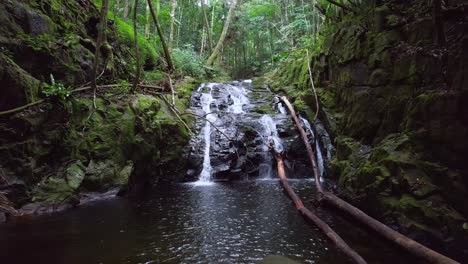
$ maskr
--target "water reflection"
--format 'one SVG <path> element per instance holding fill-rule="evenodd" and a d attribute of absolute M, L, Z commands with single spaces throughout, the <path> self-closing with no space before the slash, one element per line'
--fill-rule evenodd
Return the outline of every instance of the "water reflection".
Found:
<path fill-rule="evenodd" d="M 196 186 L 188 184 L 161 186 L 140 202 L 131 202 L 121 199 L 99 202 L 83 208 L 49 216 L 21 220 L 0 226 L 0 258 L 3 263 L 254 263 L 268 255 L 284 255 L 304 263 L 347 263 L 343 257 L 314 226 L 308 225 L 296 211 L 292 203 L 284 194 L 277 180 L 262 180 L 231 183 L 219 183 L 209 186 Z M 320 212 L 321 216 L 344 235 L 345 239 L 353 238 L 353 245 L 359 248 L 375 248 L 376 243 L 364 233 L 357 230 L 351 225 L 324 212 Z M 366 251 L 364 257 L 372 259 L 372 263 L 392 263 L 394 251 L 383 246 L 376 251 Z M 313 183 L 309 180 L 293 180 L 292 185 L 304 199 L 313 197 Z"/>

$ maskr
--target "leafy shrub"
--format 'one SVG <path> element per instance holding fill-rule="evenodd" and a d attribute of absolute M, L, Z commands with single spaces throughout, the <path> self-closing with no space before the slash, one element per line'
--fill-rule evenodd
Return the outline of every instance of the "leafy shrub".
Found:
<path fill-rule="evenodd" d="M 50 75 L 51 83 L 52 84 L 43 84 L 42 89 L 42 94 L 43 94 L 47 97 L 55 97 L 62 101 L 64 101 L 70 96 L 70 92 L 62 83 L 56 82 L 52 74 Z"/>
<path fill-rule="evenodd" d="M 204 65 L 204 58 L 194 51 L 192 46 L 188 45 L 187 47 L 173 49 L 172 53 L 174 64 L 176 69 L 184 75 L 189 75 L 193 77 L 198 77 L 196 78 L 202 77 L 207 74 Z"/>

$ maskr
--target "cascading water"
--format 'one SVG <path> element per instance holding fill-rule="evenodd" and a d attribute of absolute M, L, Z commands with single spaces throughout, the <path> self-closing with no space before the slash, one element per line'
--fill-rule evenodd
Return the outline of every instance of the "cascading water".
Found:
<path fill-rule="evenodd" d="M 280 113 L 282 114 L 286 114 L 286 110 L 282 103 L 281 102 L 277 104 L 279 105 L 277 106 Z"/>
<path fill-rule="evenodd" d="M 315 144 L 315 151 L 320 179 L 321 182 L 323 179 L 324 174 L 325 170 L 324 165 L 324 161 L 321 148 L 320 145 L 320 141 L 316 136 L 314 133 L 310 123 L 309 123 L 307 119 L 306 119 L 301 116 L 299 116 L 300 119 L 304 125 L 307 131 L 311 136 L 312 138 L 312 142 L 316 143 Z"/>
<path fill-rule="evenodd" d="M 226 100 L 229 104 L 228 111 L 235 114 L 239 114 L 244 113 L 243 106 L 249 103 L 249 101 L 246 95 L 248 91 L 244 88 L 230 85 L 226 85 L 228 89 L 227 90 L 228 94 L 227 95 Z"/>
<path fill-rule="evenodd" d="M 268 115 L 263 115 L 260 120 L 263 129 L 262 129 L 260 134 L 263 139 L 264 144 L 262 149 L 265 153 L 263 157 L 263 162 L 259 166 L 259 177 L 262 179 L 268 179 L 272 178 L 272 172 L 273 158 L 269 152 L 270 145 L 272 145 L 276 152 L 283 152 L 283 145 L 281 140 L 279 137 L 277 129 L 276 124 L 272 118 Z"/>
<path fill-rule="evenodd" d="M 264 130 L 262 131 L 262 135 L 264 139 L 265 144 L 267 144 L 267 146 L 271 144 L 277 153 L 278 152 L 283 152 L 283 145 L 281 139 L 279 138 L 277 129 L 276 124 L 272 118 L 268 115 L 263 115 L 260 121 L 263 126 Z"/>
<path fill-rule="evenodd" d="M 211 110 L 210 106 L 213 101 L 212 97 L 211 93 L 204 93 L 201 97 L 201 101 L 202 107 L 206 115 L 207 120 L 203 129 L 202 133 L 205 145 L 204 152 L 203 168 L 199 179 L 198 183 L 202 184 L 203 183 L 207 183 L 211 181 L 211 171 L 212 171 L 210 159 L 211 134 L 211 126 L 210 122 L 216 121 L 216 114 L 209 114 Z"/>
<path fill-rule="evenodd" d="M 222 131 L 223 134 L 229 134 L 229 125 L 226 118 L 217 117 L 223 111 L 227 112 L 232 119 L 236 120 L 236 115 L 244 113 L 243 106 L 249 103 L 249 101 L 246 95 L 248 91 L 242 87 L 232 85 L 224 84 L 209 83 L 201 85 L 197 92 L 200 93 L 200 105 L 203 111 L 203 114 L 206 119 L 205 123 L 201 131 L 200 136 L 204 144 L 203 153 L 203 167 L 198 180 L 194 185 L 208 185 L 212 184 L 212 175 L 216 172 L 211 163 L 210 153 L 212 149 L 212 133 L 217 132 L 212 130 L 212 125 L 216 124 L 218 130 Z M 222 126 L 228 127 L 223 131 Z"/>

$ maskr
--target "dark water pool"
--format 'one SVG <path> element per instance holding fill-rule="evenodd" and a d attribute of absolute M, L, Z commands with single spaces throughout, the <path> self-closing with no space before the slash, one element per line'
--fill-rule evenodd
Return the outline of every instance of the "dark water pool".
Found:
<path fill-rule="evenodd" d="M 254 263 L 268 255 L 283 255 L 304 263 L 349 263 L 318 229 L 306 222 L 296 211 L 276 180 L 259 180 L 230 183 L 219 183 L 209 186 L 195 186 L 188 184 L 182 184 L 159 186 L 139 202 L 132 202 L 119 198 L 99 202 L 70 211 L 27 219 L 19 219 L 0 226 L 0 263 Z M 319 214 L 371 263 L 415 263 L 399 251 L 357 228 L 341 218 L 321 210 Z M 313 197 L 313 182 L 306 180 L 292 180 L 292 185 L 305 201 Z"/>

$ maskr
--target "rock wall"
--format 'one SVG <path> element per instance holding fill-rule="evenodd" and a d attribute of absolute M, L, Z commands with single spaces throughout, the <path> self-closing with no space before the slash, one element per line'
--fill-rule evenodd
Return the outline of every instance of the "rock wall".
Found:
<path fill-rule="evenodd" d="M 46 88 L 71 89 L 89 83 L 95 51 L 96 26 L 99 21 L 99 10 L 90 0 L 0 1 L 0 111 L 21 106 L 45 97 L 46 102 L 17 113 L 0 116 L 0 193 L 6 196 L 17 209 L 28 203 L 33 202 L 24 208 L 24 213 L 39 213 L 63 209 L 77 204 L 83 191 L 103 192 L 115 187 L 129 187 L 121 189 L 135 195 L 149 181 L 176 180 L 184 166 L 184 152 L 189 139 L 188 133 L 162 99 L 148 94 L 130 94 L 130 84 L 123 81 L 119 87 L 99 89 L 95 109 L 90 91 L 75 92 L 68 97 L 53 96 L 46 99 Z M 109 21 L 107 33 L 109 43 L 102 51 L 102 63 L 106 68 L 100 80 L 108 83 L 117 79 L 130 79 L 132 58 L 128 49 L 121 43 L 113 22 Z M 176 101 L 179 109 L 185 110 L 193 84 L 188 82 L 179 88 L 179 97 Z M 58 85 L 51 84 L 51 74 Z"/>
<path fill-rule="evenodd" d="M 330 167 L 330 174 L 336 176 L 340 190 L 348 199 L 366 211 L 418 239 L 442 242 L 433 246 L 444 248 L 459 259 L 467 257 L 459 245 L 468 244 L 468 207 L 464 199 L 468 194 L 468 167 L 465 160 L 468 155 L 468 107 L 465 102 L 468 98 L 468 36 L 466 32 L 468 25 L 466 4 L 461 1 L 450 1 L 443 9 L 441 23 L 445 37 L 445 44 L 436 40 L 437 26 L 433 18 L 431 1 L 389 1 L 371 1 L 355 12 L 346 13 L 329 23 L 321 53 L 313 53 L 310 60 L 321 103 L 320 118 L 325 122 L 335 138 L 336 151 L 334 160 Z M 281 69 L 262 78 L 257 82 L 267 82 L 275 89 L 291 96 L 297 109 L 310 114 L 315 107 L 314 99 L 309 80 L 305 50 L 296 50 Z"/>

